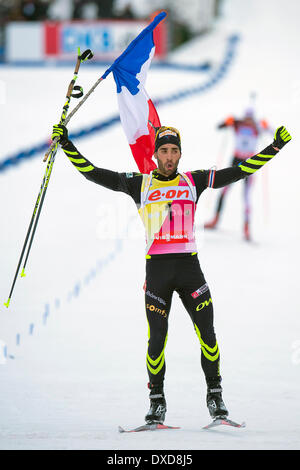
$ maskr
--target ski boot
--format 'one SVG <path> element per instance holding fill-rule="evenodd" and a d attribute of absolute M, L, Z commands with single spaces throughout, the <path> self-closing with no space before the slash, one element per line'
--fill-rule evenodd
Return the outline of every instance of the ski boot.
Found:
<path fill-rule="evenodd" d="M 167 410 L 166 402 L 163 389 L 163 384 L 154 384 L 148 383 L 148 387 L 150 390 L 149 399 L 150 397 L 150 408 L 146 416 L 145 415 L 146 424 L 163 424 L 165 418 L 165 414 Z"/>
<path fill-rule="evenodd" d="M 209 413 L 212 419 L 221 418 L 226 418 L 228 415 L 228 411 L 226 407 L 222 398 L 222 393 L 221 380 L 220 376 L 215 378 L 207 378 L 207 405 Z"/>
<path fill-rule="evenodd" d="M 246 221 L 244 224 L 244 238 L 246 241 L 250 241 L 251 240 L 250 236 L 250 232 L 249 223 Z"/>

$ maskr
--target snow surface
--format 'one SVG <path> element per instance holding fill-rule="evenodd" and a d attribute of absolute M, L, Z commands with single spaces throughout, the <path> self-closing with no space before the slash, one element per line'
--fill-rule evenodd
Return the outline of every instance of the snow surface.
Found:
<path fill-rule="evenodd" d="M 224 397 L 232 420 L 246 420 L 246 429 L 219 428 L 208 432 L 201 429 L 209 420 L 205 402 L 206 387 L 200 364 L 199 343 L 187 314 L 176 295 L 173 300 L 166 353 L 167 371 L 165 388 L 168 406 L 166 424 L 181 426 L 181 430 L 119 435 L 117 426 L 132 427 L 140 425 L 148 408 L 147 377 L 145 363 L 147 332 L 143 293 L 145 270 L 143 229 L 130 198 L 89 183 L 73 169 L 62 153 L 58 153 L 24 280 L 18 279 L 9 310 L 2 305 L 7 298 L 45 167 L 41 156 L 0 173 L 0 299 L 0 449 L 300 449 L 300 386 L 299 271 L 299 152 L 298 132 L 300 93 L 299 65 L 300 35 L 298 27 L 300 3 L 292 0 L 288 4 L 273 0 L 243 2 L 232 0 L 225 3 L 224 16 L 209 37 L 195 40 L 172 58 L 196 63 L 207 57 L 209 46 L 215 61 L 224 47 L 224 38 L 233 33 L 242 34 L 237 57 L 227 77 L 207 93 L 163 106 L 158 110 L 163 123 L 169 123 L 181 129 L 183 144 L 182 170 L 227 166 L 230 162 L 232 138 L 230 132 L 216 132 L 216 124 L 229 114 L 241 114 L 248 104 L 249 92 L 257 92 L 256 108 L 259 116 L 268 119 L 274 128 L 284 123 L 294 138 L 271 163 L 256 175 L 252 193 L 252 224 L 254 243 L 246 244 L 242 238 L 242 182 L 231 186 L 219 231 L 203 233 L 202 224 L 213 215 L 217 191 L 206 191 L 199 204 L 197 217 L 199 258 L 214 299 L 216 333 L 220 347 Z M 6 90 L 6 100 L 2 105 L 1 140 L 2 158 L 34 145 L 50 134 L 52 124 L 58 120 L 66 85 L 70 81 L 71 68 L 24 68 L 2 67 L 0 71 Z M 96 165 L 120 171 L 136 171 L 120 124 L 103 132 L 75 142 L 82 153 Z M 115 114 L 118 110 L 114 84 L 111 77 L 104 81 L 70 123 L 70 130 L 74 131 Z M 207 80 L 207 75 L 154 69 L 149 72 L 147 91 L 153 99 Z M 86 91 L 104 70 L 82 66 L 79 81 Z M 261 149 L 270 142 L 270 135 L 261 140 Z"/>

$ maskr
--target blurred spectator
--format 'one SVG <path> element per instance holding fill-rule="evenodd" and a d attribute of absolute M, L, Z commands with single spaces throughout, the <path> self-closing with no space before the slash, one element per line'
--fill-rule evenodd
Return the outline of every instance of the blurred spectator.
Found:
<path fill-rule="evenodd" d="M 133 11 L 131 3 L 127 3 L 123 9 L 120 13 L 119 15 L 118 13 L 118 18 L 123 19 L 134 19 L 135 17 L 135 15 Z"/>
<path fill-rule="evenodd" d="M 114 6 L 115 0 L 73 0 L 73 19 L 88 19 L 107 18 L 115 18 L 114 11 Z"/>
<path fill-rule="evenodd" d="M 95 1 L 88 1 L 88 0 L 82 5 L 81 14 L 81 18 L 85 20 L 93 20 L 97 19 L 98 15 L 97 6 Z"/>
<path fill-rule="evenodd" d="M 73 0 L 73 9 L 72 18 L 74 19 L 78 19 L 82 18 L 82 9 L 84 2 L 84 0 Z"/>
<path fill-rule="evenodd" d="M 0 20 L 1 24 L 11 20 L 17 20 L 22 19 L 20 11 L 20 8 L 18 4 L 20 2 L 17 2 L 13 0 L 1 0 L 0 3 Z"/>
<path fill-rule="evenodd" d="M 0 3 L 0 19 L 1 23 L 9 19 L 10 15 L 13 5 L 13 1 L 11 0 L 1 0 Z"/>
<path fill-rule="evenodd" d="M 21 0 L 20 5 L 20 13 L 24 20 L 33 21 L 40 21 L 48 19 L 48 9 L 52 0 Z"/>
<path fill-rule="evenodd" d="M 179 46 L 192 38 L 193 36 L 188 24 L 184 22 L 174 21 L 172 25 L 172 48 L 175 48 Z"/>
<path fill-rule="evenodd" d="M 97 3 L 98 11 L 98 17 L 101 18 L 112 18 L 115 16 L 114 13 L 114 6 L 115 0 L 95 0 L 96 5 Z"/>
<path fill-rule="evenodd" d="M 9 21 L 22 21 L 26 20 L 33 21 L 39 20 L 42 21 L 48 19 L 48 9 L 50 5 L 55 1 L 53 0 L 0 0 L 0 18 L 2 23 Z"/>

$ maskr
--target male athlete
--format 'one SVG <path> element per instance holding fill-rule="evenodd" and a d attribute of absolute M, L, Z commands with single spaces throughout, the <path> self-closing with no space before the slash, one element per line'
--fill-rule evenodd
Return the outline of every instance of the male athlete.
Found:
<path fill-rule="evenodd" d="M 164 394 L 165 360 L 164 352 L 167 340 L 168 320 L 173 292 L 178 293 L 193 323 L 201 348 L 201 363 L 207 385 L 207 405 L 211 418 L 226 417 L 228 413 L 222 398 L 220 367 L 220 354 L 213 324 L 213 306 L 210 291 L 199 264 L 194 233 L 194 221 L 197 202 L 202 192 L 207 188 L 220 188 L 244 178 L 254 173 L 275 156 L 275 154 L 292 138 L 283 126 L 276 130 L 273 143 L 264 149 L 261 153 L 243 161 L 241 165 L 218 170 L 200 170 L 183 173 L 178 171 L 178 166 L 181 155 L 181 141 L 179 131 L 172 127 L 161 127 L 156 131 L 154 156 L 157 161 L 158 168 L 149 174 L 133 173 L 120 173 L 96 167 L 82 155 L 68 138 L 67 128 L 62 125 L 53 126 L 52 139 L 58 138 L 64 152 L 76 169 L 89 180 L 115 191 L 121 191 L 131 196 L 136 204 L 146 230 L 146 267 L 145 300 L 146 314 L 149 326 L 149 335 L 147 355 L 147 371 L 149 376 L 150 408 L 145 418 L 147 424 L 164 423 L 166 408 L 166 402 Z"/>

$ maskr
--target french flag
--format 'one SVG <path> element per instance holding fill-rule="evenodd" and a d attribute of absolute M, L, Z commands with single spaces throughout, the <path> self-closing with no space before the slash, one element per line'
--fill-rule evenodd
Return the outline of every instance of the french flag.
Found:
<path fill-rule="evenodd" d="M 133 155 L 140 172 L 145 173 L 149 173 L 157 167 L 152 158 L 154 151 L 155 129 L 153 129 L 161 126 L 158 114 L 145 89 L 145 84 L 148 70 L 155 52 L 155 45 L 153 37 L 153 32 L 155 28 L 166 16 L 166 12 L 161 12 L 153 20 L 130 44 L 127 48 L 115 61 L 112 65 L 104 74 L 101 78 L 105 78 L 112 71 L 116 83 L 119 109 L 121 122 Z"/>

